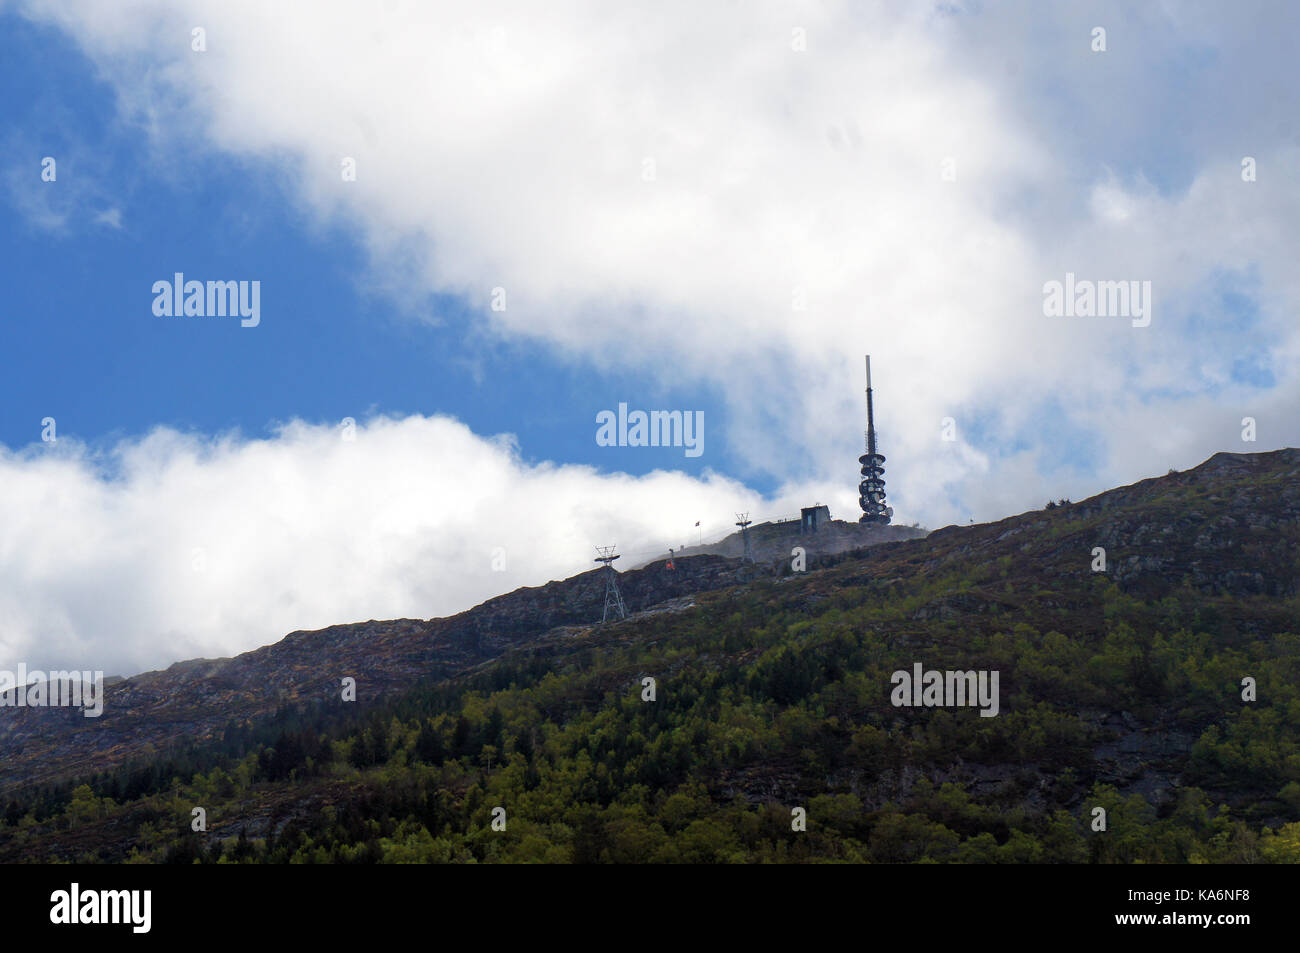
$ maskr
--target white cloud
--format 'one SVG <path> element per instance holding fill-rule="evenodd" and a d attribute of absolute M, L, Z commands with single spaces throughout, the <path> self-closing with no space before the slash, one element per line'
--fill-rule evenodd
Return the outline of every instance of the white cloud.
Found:
<path fill-rule="evenodd" d="M 100 212 L 94 216 L 93 222 L 119 231 L 122 227 L 121 217 L 122 213 L 120 208 L 114 207 L 110 207 Z"/>
<path fill-rule="evenodd" d="M 0 193 L 11 208 L 33 229 L 65 236 L 86 221 L 121 229 L 121 209 L 112 205 L 111 189 L 98 172 L 95 147 L 78 139 L 73 133 L 63 132 L 53 142 L 29 132 L 10 131 L 0 143 L 0 155 L 5 156 L 0 166 Z M 50 121 L 55 126 L 69 117 L 59 109 Z"/>
<path fill-rule="evenodd" d="M 411 417 L 358 423 L 354 441 L 344 440 L 341 427 L 290 422 L 268 439 L 202 438 L 166 429 L 97 452 L 64 438 L 17 453 L 0 452 L 0 524 L 7 528 L 0 541 L 0 668 L 86 668 L 128 673 L 190 657 L 228 655 L 274 641 L 289 631 L 351 621 L 451 614 L 499 593 L 592 569 L 593 545 L 619 544 L 631 563 L 695 539 L 694 521 L 703 517 L 705 535 L 716 539 L 729 530 L 718 514 L 768 507 L 741 484 L 710 474 L 699 480 L 666 471 L 640 477 L 600 475 L 589 467 L 523 464 L 508 437 L 481 438 L 450 418 Z M 780 513 L 798 508 L 797 499 L 772 502 Z M 504 549 L 504 572 L 492 568 L 496 548 Z"/>

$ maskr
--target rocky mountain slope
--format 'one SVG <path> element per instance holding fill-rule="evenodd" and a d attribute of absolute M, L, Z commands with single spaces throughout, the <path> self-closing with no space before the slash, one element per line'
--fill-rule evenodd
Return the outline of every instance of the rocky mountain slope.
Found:
<path fill-rule="evenodd" d="M 1042 842 L 1051 811 L 1078 811 L 1105 784 L 1183 825 L 1186 794 L 1220 800 L 1259 831 L 1300 816 L 1300 726 L 1291 714 L 1300 664 L 1300 450 L 1217 455 L 1193 470 L 1142 481 L 1083 501 L 813 560 L 806 575 L 741 573 L 735 560 L 702 555 L 623 574 L 619 582 L 637 618 L 595 629 L 604 587 L 596 572 L 503 596 L 447 620 L 369 623 L 298 634 L 237 659 L 191 662 L 125 681 L 109 694 L 102 726 L 76 723 L 69 712 L 8 709 L 0 723 L 4 778 L 8 787 L 109 767 L 165 747 L 171 739 L 212 737 L 230 720 L 254 721 L 293 701 L 337 700 L 340 677 L 353 674 L 365 699 L 400 696 L 419 678 L 450 678 L 435 733 L 484 717 L 471 680 L 509 688 L 495 704 L 509 713 L 500 743 L 445 737 L 449 760 L 435 784 L 449 802 L 447 850 L 479 851 L 472 832 L 482 792 L 516 783 L 521 775 L 474 768 L 523 751 L 512 738 L 580 736 L 548 753 L 556 771 L 574 749 L 610 766 L 600 803 L 649 787 L 690 784 L 697 811 L 824 797 L 841 798 L 842 839 L 821 847 L 839 857 L 846 843 L 875 844 L 878 817 L 905 809 L 925 823 L 970 839 L 972 853 L 1017 844 L 1009 825 Z M 889 703 L 889 672 L 917 661 L 938 668 L 1001 669 L 1001 715 L 894 708 Z M 311 818 L 323 804 L 348 804 L 366 784 L 334 767 L 327 779 L 283 781 L 273 768 L 238 824 L 273 835 L 294 817 Z M 675 719 L 670 750 L 635 770 L 625 741 L 609 749 L 610 731 L 667 732 Z M 660 677 L 667 706 L 644 716 L 616 701 L 648 671 Z M 1154 860 L 1226 851 L 1199 820 L 1207 846 L 1192 848 L 1181 826 Z M 962 810 L 932 800 L 945 783 L 965 791 Z M 417 757 L 411 743 L 388 739 L 384 756 Z M 1259 679 L 1259 703 L 1242 702 L 1240 679 Z M 69 857 L 97 841 L 88 833 L 58 849 Z M 1147 820 L 1131 851 L 1157 835 Z M 540 794 L 560 783 L 542 771 Z M 558 804 L 581 796 L 554 788 Z M 899 853 L 883 840 L 877 860 Z"/>
<path fill-rule="evenodd" d="M 343 624 L 316 631 L 295 631 L 279 642 L 232 658 L 189 660 L 126 679 L 106 679 L 104 715 L 88 720 L 78 709 L 0 707 L 0 795 L 27 785 L 96 772 L 166 749 L 176 738 L 194 742 L 217 737 L 227 724 L 266 716 L 281 708 L 306 702 L 341 703 L 343 677 L 355 678 L 358 694 L 374 699 L 408 687 L 419 679 L 448 677 L 497 657 L 505 650 L 561 626 L 587 626 L 602 616 L 605 583 L 597 569 L 567 579 L 515 590 L 451 617 L 426 620 L 405 619 Z M 629 612 L 634 614 L 685 596 L 733 585 L 755 574 L 779 571 L 778 560 L 765 548 L 760 566 L 743 571 L 738 561 L 711 554 L 676 560 L 671 571 L 663 559 L 619 575 L 619 585 Z M 848 535 L 831 526 L 818 536 L 796 537 L 809 551 L 815 567 L 819 551 L 842 552 Z M 885 526 L 898 531 L 853 536 L 863 546 L 914 536 L 920 531 Z"/>
<path fill-rule="evenodd" d="M 277 643 L 231 658 L 189 660 L 106 685 L 103 715 L 87 719 L 78 708 L 0 708 L 0 794 L 26 784 L 99 771 L 164 749 L 177 738 L 191 742 L 216 737 L 228 723 L 266 716 L 283 707 L 311 701 L 342 704 L 342 678 L 354 677 L 359 698 L 371 700 L 413 685 L 418 679 L 447 677 L 499 656 L 504 650 L 562 625 L 588 625 L 601 617 L 605 584 L 598 569 L 564 580 L 518 589 L 451 617 L 426 620 L 405 619 L 336 625 L 319 631 L 295 631 Z M 628 612 L 638 612 L 672 599 L 735 584 L 737 564 L 719 557 L 701 557 L 667 570 L 663 561 L 618 576 Z"/>

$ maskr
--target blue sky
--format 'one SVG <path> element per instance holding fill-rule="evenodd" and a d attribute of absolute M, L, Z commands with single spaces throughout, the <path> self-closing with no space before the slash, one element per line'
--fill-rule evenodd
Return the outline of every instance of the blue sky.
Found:
<path fill-rule="evenodd" d="M 515 433 L 525 459 L 555 459 L 637 474 L 665 466 L 690 472 L 738 469 L 726 450 L 724 410 L 709 387 L 664 387 L 650 374 L 610 373 L 589 361 L 558 357 L 547 346 L 467 339 L 473 310 L 451 295 L 428 295 L 418 314 L 400 313 L 393 303 L 366 291 L 357 278 L 366 254 L 343 228 L 315 229 L 265 169 L 195 148 L 171 157 L 165 174 L 154 176 L 140 130 L 118 120 L 112 89 L 97 79 L 92 64 L 59 31 L 34 25 L 12 13 L 0 15 L 0 82 L 11 91 L 0 114 L 0 141 L 23 142 L 27 153 L 9 157 L 38 176 L 43 155 L 61 156 L 55 189 L 84 174 L 116 183 L 115 196 L 130 197 L 119 228 L 75 218 L 62 228 L 43 228 L 9 212 L 3 239 L 6 374 L 0 380 L 0 441 L 15 449 L 40 439 L 42 418 L 55 417 L 59 433 L 95 444 L 145 432 L 160 425 L 211 434 L 233 429 L 255 437 L 289 417 L 325 423 L 374 415 L 451 414 L 481 434 Z M 169 321 L 153 316 L 151 285 L 180 269 L 190 279 L 260 278 L 263 313 L 276 315 L 252 330 L 235 321 L 197 318 Z M 595 412 L 617 406 L 619 399 L 654 408 L 704 410 L 708 456 L 694 460 L 675 448 L 597 448 Z M 748 472 L 760 492 L 773 489 L 772 475 Z"/>

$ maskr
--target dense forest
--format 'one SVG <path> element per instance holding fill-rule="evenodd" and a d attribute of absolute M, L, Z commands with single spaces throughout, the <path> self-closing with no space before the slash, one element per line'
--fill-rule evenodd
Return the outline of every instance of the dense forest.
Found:
<path fill-rule="evenodd" d="M 1094 594 L 1104 607 L 1105 629 L 1086 639 L 1022 622 L 984 634 L 942 624 L 897 631 L 933 591 L 877 602 L 852 589 L 825 600 L 814 614 L 781 606 L 782 588 L 770 582 L 743 596 L 727 594 L 689 614 L 605 630 L 561 658 L 510 658 L 459 684 L 423 687 L 395 702 L 348 718 L 326 708 L 284 714 L 258 730 L 232 725 L 222 743 L 49 790 L 6 805 L 2 842 L 5 860 L 48 858 L 204 862 L 646 861 L 731 862 L 799 860 L 1009 862 L 1097 862 L 1300 861 L 1300 636 L 1230 637 L 1198 627 L 1197 593 L 1180 593 L 1153 605 L 1128 599 L 1098 579 Z M 1093 751 L 1116 733 L 1079 712 L 1128 711 L 1136 723 L 1196 734 L 1177 789 L 1157 805 L 1100 777 Z M 888 704 L 889 675 L 922 655 L 927 666 L 999 669 L 1003 696 L 1000 716 L 981 719 L 975 709 L 903 709 Z M 1251 704 L 1239 699 L 1242 674 L 1257 678 L 1262 698 Z M 208 832 L 192 831 L 194 807 L 204 808 Z M 1096 806 L 1107 809 L 1106 831 L 1091 830 Z M 806 831 L 792 830 L 795 806 L 806 809 Z M 259 813 L 271 820 L 253 833 L 243 819 Z M 645 675 L 655 677 L 655 701 L 643 701 Z M 492 829 L 493 807 L 504 807 L 505 831 Z"/>

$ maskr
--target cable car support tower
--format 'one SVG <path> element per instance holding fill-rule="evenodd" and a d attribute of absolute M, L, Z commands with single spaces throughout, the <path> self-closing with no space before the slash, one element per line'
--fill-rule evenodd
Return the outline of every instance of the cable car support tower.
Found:
<path fill-rule="evenodd" d="M 601 624 L 609 620 L 612 614 L 617 614 L 618 619 L 626 619 L 627 611 L 617 584 L 617 574 L 612 566 L 612 562 L 621 557 L 614 553 L 615 545 L 606 547 L 596 547 L 598 555 L 594 561 L 604 565 L 606 582 L 604 608 Z"/>

